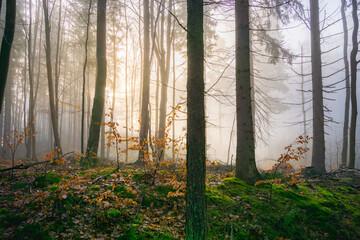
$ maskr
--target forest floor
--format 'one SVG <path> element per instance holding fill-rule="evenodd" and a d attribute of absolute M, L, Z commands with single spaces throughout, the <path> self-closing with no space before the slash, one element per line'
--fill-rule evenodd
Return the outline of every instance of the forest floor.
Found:
<path fill-rule="evenodd" d="M 65 164 L 43 164 L 21 170 L 0 172 L 0 239 L 174 239 L 183 239 L 185 218 L 184 183 L 185 175 L 182 170 L 171 166 L 161 169 L 153 168 L 140 169 L 130 165 L 123 165 L 118 169 L 111 167 L 101 167 L 84 170 L 77 165 Z M 343 169 L 326 174 L 304 178 L 298 183 L 290 185 L 265 183 L 257 186 L 251 186 L 233 177 L 233 172 L 225 173 L 225 168 L 209 167 L 206 186 L 207 203 L 208 239 L 360 239 L 360 171 Z M 10 161 L 0 160 L 0 169 L 9 167 Z M 264 180 L 276 177 L 269 173 L 262 173 Z M 30 162 L 24 161 L 23 167 Z"/>

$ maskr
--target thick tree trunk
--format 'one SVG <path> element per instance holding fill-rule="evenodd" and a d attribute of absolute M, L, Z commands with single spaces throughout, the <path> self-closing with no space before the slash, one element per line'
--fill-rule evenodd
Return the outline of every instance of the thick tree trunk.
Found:
<path fill-rule="evenodd" d="M 310 0 L 311 29 L 311 51 L 312 73 L 312 83 L 313 105 L 313 142 L 312 161 L 312 165 L 315 171 L 320 172 L 325 172 L 325 150 L 324 127 L 324 121 L 323 98 L 322 68 L 320 41 L 319 16 L 319 0 Z"/>
<path fill-rule="evenodd" d="M 356 131 L 357 113 L 358 115 L 357 108 L 357 95 L 356 90 L 357 84 L 356 80 L 357 76 L 357 67 L 358 61 L 357 63 L 358 43 L 358 38 L 359 22 L 357 12 L 358 5 L 357 1 L 353 0 L 352 3 L 353 10 L 352 11 L 352 15 L 354 24 L 353 31 L 352 40 L 353 48 L 351 52 L 350 58 L 351 70 L 351 107 L 352 105 L 351 112 L 350 137 L 350 141 L 349 164 L 349 168 L 354 168 L 355 166 L 356 148 L 355 150 L 356 140 Z"/>
<path fill-rule="evenodd" d="M 345 84 L 346 88 L 345 103 L 344 117 L 343 136 L 342 157 L 341 162 L 341 166 L 345 167 L 347 162 L 348 151 L 349 129 L 349 120 L 350 98 L 350 88 L 349 71 L 348 50 L 348 31 L 346 15 L 345 8 L 346 10 L 346 0 L 342 0 L 341 3 L 342 3 L 341 10 L 342 19 L 344 35 L 344 44 L 343 48 L 345 72 Z"/>
<path fill-rule="evenodd" d="M 140 126 L 139 143 L 140 147 L 138 159 L 138 163 L 143 163 L 145 157 L 148 153 L 148 146 L 147 142 L 148 134 L 149 117 L 148 110 L 149 101 L 150 83 L 150 57 L 149 59 L 150 51 L 150 38 L 149 29 L 150 25 L 149 18 L 149 0 L 144 0 L 144 43 L 143 66 L 143 73 L 142 75 L 143 79 L 142 86 L 141 107 Z"/>
<path fill-rule="evenodd" d="M 92 163 L 96 163 L 96 158 L 91 158 L 97 154 L 99 142 L 100 128 L 102 121 L 104 108 L 105 96 L 106 78 L 107 72 L 106 65 L 107 67 L 106 56 L 106 0 L 98 0 L 97 13 L 97 63 L 98 69 L 97 73 L 95 93 L 93 105 L 91 122 L 90 126 L 89 135 L 87 146 L 87 157 Z"/>
<path fill-rule="evenodd" d="M 7 78 L 10 60 L 10 57 L 11 49 L 14 37 L 15 30 L 16 14 L 16 0 L 7 0 L 6 5 L 6 16 L 4 33 L 1 46 L 0 55 L 0 64 L 1 68 L 0 69 L 0 114 L 2 111 L 2 106 L 4 98 L 4 94 Z"/>
<path fill-rule="evenodd" d="M 205 122 L 204 69 L 204 53 L 203 30 L 203 0 L 187 0 L 187 52 L 188 59 L 187 101 L 187 160 L 186 164 L 187 170 L 186 197 L 186 221 L 185 225 L 186 229 L 186 239 L 205 239 L 207 234 L 206 221 L 206 203 L 205 188 L 206 166 Z"/>
<path fill-rule="evenodd" d="M 237 134 L 236 157 L 236 166 L 235 175 L 249 184 L 253 184 L 259 180 L 260 176 L 256 167 L 253 122 L 252 106 L 251 99 L 251 84 L 250 61 L 250 47 L 249 14 L 249 4 L 248 0 L 240 0 L 235 2 L 236 39 L 236 106 Z"/>

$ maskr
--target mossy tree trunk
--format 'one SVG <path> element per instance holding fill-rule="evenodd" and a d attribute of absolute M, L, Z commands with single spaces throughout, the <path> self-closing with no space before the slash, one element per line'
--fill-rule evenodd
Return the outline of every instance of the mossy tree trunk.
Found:
<path fill-rule="evenodd" d="M 205 239 L 207 234 L 206 227 L 206 213 L 205 188 L 206 166 L 205 135 L 205 112 L 204 107 L 205 103 L 204 90 L 204 53 L 203 30 L 203 0 L 187 0 L 187 54 L 188 59 L 187 94 L 187 160 L 186 164 L 187 168 L 186 199 L 186 239 Z"/>
<path fill-rule="evenodd" d="M 253 125 L 253 116 L 251 98 L 251 83 L 250 60 L 250 42 L 249 19 L 249 4 L 248 0 L 240 0 L 235 2 L 236 39 L 236 109 L 237 131 L 236 162 L 236 166 L 235 175 L 249 184 L 253 184 L 261 178 L 256 167 L 255 156 L 254 130 Z"/>

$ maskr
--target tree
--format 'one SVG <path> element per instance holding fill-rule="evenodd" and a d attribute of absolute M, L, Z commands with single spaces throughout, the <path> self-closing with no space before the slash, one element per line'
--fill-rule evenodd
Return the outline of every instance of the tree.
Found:
<path fill-rule="evenodd" d="M 103 114 L 104 110 L 105 94 L 106 80 L 107 73 L 106 50 L 106 0 L 98 0 L 97 11 L 97 50 L 96 54 L 97 58 L 97 73 L 95 91 L 90 128 L 87 146 L 87 155 L 88 159 L 97 159 L 95 158 L 90 158 L 97 154 L 98 149 L 100 133 L 100 126 L 102 123 Z M 91 160 L 95 163 L 95 160 Z"/>
<path fill-rule="evenodd" d="M 144 0 L 143 6 L 144 8 L 144 43 L 143 66 L 143 70 L 142 79 L 143 77 L 142 85 L 141 108 L 140 124 L 139 143 L 140 147 L 138 159 L 137 163 L 143 163 L 144 158 L 147 153 L 148 149 L 147 138 L 148 138 L 149 116 L 148 111 L 150 88 L 150 33 L 149 29 L 150 25 L 149 8 L 149 0 Z"/>
<path fill-rule="evenodd" d="M 6 3 L 6 16 L 4 33 L 1 46 L 0 55 L 0 67 L 1 65 L 0 72 L 0 112 L 1 114 L 4 97 L 5 88 L 8 74 L 8 73 L 10 58 L 11 49 L 14 37 L 15 30 L 16 12 L 16 0 L 7 0 Z"/>
<path fill-rule="evenodd" d="M 88 47 L 89 35 L 90 19 L 92 4 L 92 0 L 90 0 L 88 9 L 87 14 L 86 28 L 85 43 L 85 47 L 84 45 L 85 51 L 85 58 L 83 68 L 83 77 L 82 92 L 82 96 L 81 123 L 81 153 L 84 153 L 84 143 L 85 115 L 85 96 L 86 76 L 86 72 L 88 57 Z"/>
<path fill-rule="evenodd" d="M 312 83 L 313 105 L 313 142 L 312 161 L 312 165 L 315 171 L 320 172 L 325 172 L 325 150 L 324 127 L 323 90 L 322 75 L 322 68 L 321 53 L 320 40 L 319 17 L 319 0 L 310 0 L 310 11 L 311 43 L 311 54 L 312 76 Z"/>
<path fill-rule="evenodd" d="M 240 0 L 235 2 L 236 40 L 236 108 L 237 130 L 236 161 L 236 165 L 235 176 L 250 184 L 254 184 L 260 177 L 259 173 L 256 167 L 253 122 L 252 106 L 251 101 L 251 83 L 250 60 L 250 50 L 249 15 L 249 4 L 248 0 Z"/>
<path fill-rule="evenodd" d="M 343 51 L 344 57 L 343 57 L 345 68 L 345 79 L 346 89 L 344 117 L 343 135 L 343 139 L 342 156 L 341 166 L 346 166 L 347 160 L 349 132 L 349 119 L 350 97 L 350 90 L 349 71 L 348 50 L 348 31 L 346 15 L 345 8 L 346 10 L 346 0 L 341 0 L 341 11 L 343 27 L 344 35 L 344 42 Z"/>
<path fill-rule="evenodd" d="M 160 69 L 161 83 L 161 96 L 159 114 L 159 118 L 158 137 L 159 141 L 156 146 L 157 148 L 158 158 L 163 158 L 163 152 L 164 144 L 162 140 L 164 136 L 166 124 L 166 112 L 167 106 L 168 88 L 170 71 L 171 51 L 171 43 L 173 38 L 171 34 L 171 15 L 172 14 L 168 13 L 167 18 L 166 43 L 166 52 L 164 45 L 164 23 L 165 19 L 162 17 L 161 25 L 161 29 L 160 38 L 161 36 L 160 46 L 155 46 L 155 51 L 158 63 Z M 172 8 L 172 0 L 169 0 L 168 8 L 170 12 Z M 163 11 L 165 10 L 165 6 L 163 6 Z"/>
<path fill-rule="evenodd" d="M 44 18 L 45 22 L 45 33 L 46 43 L 45 45 L 47 73 L 48 83 L 49 98 L 50 106 L 51 121 L 55 143 L 55 147 L 58 148 L 60 155 L 61 153 L 61 146 L 59 133 L 58 128 L 58 115 L 56 111 L 55 101 L 57 101 L 57 98 L 56 100 L 54 94 L 53 77 L 52 70 L 51 57 L 52 57 L 51 53 L 51 49 L 50 28 L 50 24 L 48 10 L 48 1 L 44 0 L 43 1 Z"/>
<path fill-rule="evenodd" d="M 185 225 L 186 229 L 186 239 L 206 239 L 206 201 L 205 188 L 206 166 L 205 131 L 205 115 L 204 76 L 204 53 L 203 30 L 203 0 L 187 0 L 187 52 L 188 62 L 187 67 L 188 71 L 187 76 L 187 150 L 187 158 L 186 165 L 187 169 L 186 198 L 186 221 Z"/>
<path fill-rule="evenodd" d="M 355 146 L 356 134 L 357 110 L 357 98 L 356 89 L 357 85 L 356 81 L 357 75 L 357 67 L 358 63 L 357 59 L 358 47 L 358 38 L 359 22 L 357 12 L 358 4 L 356 0 L 352 0 L 352 14 L 354 26 L 353 28 L 352 41 L 353 46 L 350 57 L 351 71 L 351 112 L 350 135 L 350 141 L 349 164 L 349 168 L 355 168 Z"/>

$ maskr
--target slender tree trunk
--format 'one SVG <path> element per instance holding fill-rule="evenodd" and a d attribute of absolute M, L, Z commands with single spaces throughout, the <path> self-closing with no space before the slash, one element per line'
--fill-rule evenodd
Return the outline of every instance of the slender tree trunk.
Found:
<path fill-rule="evenodd" d="M 173 74 L 173 78 L 172 101 L 172 105 L 175 111 L 176 106 L 175 99 L 176 90 L 175 92 L 176 84 L 176 73 L 175 68 L 176 70 L 175 52 L 175 34 L 174 37 L 172 44 L 172 48 L 173 54 L 172 58 L 173 62 L 173 70 L 172 68 Z M 175 126 L 176 128 L 175 121 L 175 116 L 177 116 L 173 112 L 172 133 L 172 140 L 173 138 L 172 146 L 172 158 L 174 162 L 175 160 Z"/>
<path fill-rule="evenodd" d="M 51 59 L 50 27 L 48 11 L 48 5 L 46 0 L 43 0 L 43 6 L 44 14 L 45 26 L 46 48 L 46 63 L 47 67 L 48 87 L 49 93 L 50 107 L 51 119 L 54 137 L 55 145 L 55 149 L 56 147 L 61 155 L 61 146 L 59 134 L 58 129 L 58 123 L 56 110 L 55 101 L 53 82 L 52 70 Z"/>
<path fill-rule="evenodd" d="M 143 84 L 144 86 L 143 79 L 143 73 L 144 69 L 143 62 L 144 62 L 143 49 L 141 37 L 141 2 L 140 0 L 138 5 L 139 9 L 139 16 L 138 20 L 139 38 L 140 56 L 140 83 L 139 102 L 139 120 L 141 121 L 142 104 Z M 145 25 L 144 27 L 144 33 L 145 31 Z M 145 12 L 144 14 L 144 19 L 145 17 Z M 141 127 L 141 122 L 140 124 L 140 129 Z M 149 5 L 148 3 L 147 1 L 147 5 Z M 150 46 L 150 42 L 149 45 Z M 150 47 L 148 48 L 150 49 Z M 145 39 L 145 36 L 144 37 Z"/>
<path fill-rule="evenodd" d="M 165 146 L 165 141 L 164 137 L 166 125 L 167 96 L 168 86 L 170 71 L 171 47 L 172 38 L 171 33 L 171 17 L 172 17 L 170 13 L 168 13 L 167 18 L 166 41 L 166 52 L 164 48 L 163 39 L 164 17 L 162 17 L 161 45 L 159 51 L 155 51 L 157 56 L 158 61 L 160 66 L 161 86 L 161 96 L 159 114 L 158 141 L 157 151 L 159 158 L 165 158 L 163 153 Z M 168 7 L 171 12 L 172 4 L 172 0 L 170 0 Z M 166 9 L 164 7 L 163 11 Z M 160 160 L 162 159 L 157 159 Z"/>
<path fill-rule="evenodd" d="M 125 145 L 126 143 L 125 154 L 125 162 L 127 165 L 128 161 L 128 149 L 129 151 L 128 144 L 129 140 L 128 129 L 129 125 L 128 127 L 128 68 L 128 34 L 129 28 L 126 10 L 126 7 L 125 10 L 125 15 L 126 31 L 125 35 L 126 41 L 125 54 L 125 126 L 126 136 L 126 140 Z"/>
<path fill-rule="evenodd" d="M 311 29 L 311 51 L 312 73 L 312 82 L 313 104 L 313 142 L 312 161 L 312 165 L 315 171 L 320 172 L 325 172 L 325 150 L 324 127 L 324 121 L 323 98 L 322 68 L 320 41 L 319 16 L 319 0 L 310 0 Z"/>
<path fill-rule="evenodd" d="M 106 77 L 107 73 L 106 50 L 106 0 L 98 0 L 97 13 L 97 62 L 98 68 L 96 82 L 95 94 L 92 112 L 92 116 L 87 147 L 87 157 L 92 163 L 96 163 L 96 158 L 92 158 L 92 156 L 97 155 L 99 141 L 100 127 L 101 123 L 102 125 L 105 97 Z"/>
<path fill-rule="evenodd" d="M 114 121 L 115 102 L 116 100 L 116 90 L 117 72 L 117 55 L 116 57 L 117 51 L 116 36 L 117 32 L 114 30 L 116 29 L 115 24 L 116 24 L 114 19 L 113 22 L 113 32 L 114 36 L 113 41 L 113 57 L 112 55 L 113 61 L 113 94 L 111 112 L 111 117 L 110 122 L 113 123 Z M 106 152 L 107 158 L 109 158 L 110 152 L 110 144 L 107 148 L 107 154 Z M 117 152 L 117 149 L 116 150 Z"/>
<path fill-rule="evenodd" d="M 143 73 L 142 75 L 143 79 L 142 83 L 141 106 L 140 129 L 139 140 L 139 144 L 140 148 L 137 162 L 142 165 L 144 160 L 148 153 L 148 146 L 147 142 L 148 136 L 149 115 L 148 110 L 149 101 L 150 85 L 150 57 L 149 59 L 150 51 L 150 35 L 149 29 L 150 25 L 149 18 L 149 0 L 144 0 L 143 4 L 144 8 L 144 43 L 143 64 Z"/>
<path fill-rule="evenodd" d="M 341 166 L 344 167 L 347 165 L 348 151 L 349 129 L 349 120 L 350 98 L 350 81 L 348 54 L 348 29 L 346 16 L 346 12 L 345 10 L 347 5 L 346 0 L 342 0 L 341 3 L 341 13 L 343 26 L 344 36 L 344 42 L 343 51 L 344 57 L 343 57 L 345 69 L 345 85 L 346 89 L 345 102 L 344 119 L 343 134 L 343 142 L 342 151 Z"/>
<path fill-rule="evenodd" d="M 59 87 L 60 67 L 60 63 L 61 65 L 60 56 L 60 42 L 61 28 L 61 24 L 62 4 L 62 0 L 60 0 L 58 21 L 57 34 L 56 54 L 55 59 L 55 111 L 57 116 L 57 120 L 58 120 L 59 108 L 58 109 L 59 99 Z M 57 125 L 59 124 L 57 121 Z"/>
<path fill-rule="evenodd" d="M 187 0 L 187 54 L 188 58 L 187 103 L 187 160 L 186 164 L 187 170 L 186 197 L 186 221 L 185 226 L 186 234 L 185 239 L 205 239 L 207 234 L 206 221 L 206 201 L 205 188 L 206 166 L 205 121 L 204 70 L 204 53 L 203 30 L 203 0 Z"/>
<path fill-rule="evenodd" d="M 357 108 L 357 95 L 356 90 L 357 84 L 356 79 L 357 81 L 357 67 L 358 61 L 357 63 L 358 43 L 358 38 L 359 22 L 357 13 L 358 9 L 358 4 L 356 0 L 352 0 L 352 15 L 354 24 L 353 31 L 352 40 L 353 48 L 351 52 L 350 58 L 351 70 L 351 107 L 352 105 L 351 112 L 350 137 L 350 141 L 349 164 L 349 168 L 354 168 L 355 166 L 356 148 L 355 150 L 356 144 L 356 131 L 357 113 L 358 115 Z"/>
<path fill-rule="evenodd" d="M 85 92 L 86 78 L 86 72 L 88 56 L 88 45 L 89 35 L 90 17 L 92 5 L 92 0 L 90 0 L 89 6 L 87 14 L 86 37 L 85 35 L 85 58 L 83 68 L 83 76 L 82 93 L 82 97 L 81 124 L 81 153 L 84 153 L 84 133 L 85 115 L 85 98 L 86 90 Z"/>
<path fill-rule="evenodd" d="M 303 58 L 303 48 L 301 45 L 301 91 L 302 103 L 303 121 L 303 126 L 304 134 L 303 132 L 305 139 L 308 135 L 307 130 L 307 116 L 305 106 L 306 99 L 305 98 L 305 91 L 304 87 L 305 83 L 304 73 L 303 64 L 304 63 Z M 307 153 L 305 153 L 305 158 L 306 162 L 308 160 L 307 155 Z M 307 147 L 307 144 L 305 144 L 305 147 Z"/>
<path fill-rule="evenodd" d="M 1 46 L 0 55 L 0 67 L 1 65 L 0 72 L 0 114 L 2 111 L 2 105 L 4 97 L 4 94 L 7 78 L 9 68 L 10 58 L 11 49 L 14 37 L 15 30 L 16 14 L 16 0 L 7 0 L 6 3 L 6 16 L 4 33 Z"/>
<path fill-rule="evenodd" d="M 236 165 L 235 176 L 243 180 L 249 184 L 253 184 L 261 178 L 256 167 L 255 156 L 255 149 L 253 123 L 253 119 L 251 97 L 251 83 L 250 60 L 250 46 L 249 15 L 249 4 L 248 0 L 240 0 L 235 2 L 236 40 L 236 110 L 237 130 Z"/>

